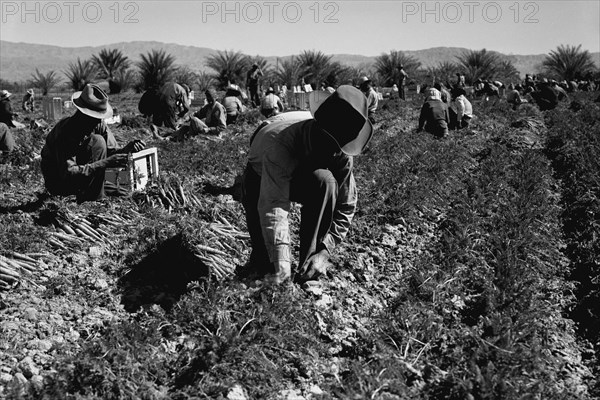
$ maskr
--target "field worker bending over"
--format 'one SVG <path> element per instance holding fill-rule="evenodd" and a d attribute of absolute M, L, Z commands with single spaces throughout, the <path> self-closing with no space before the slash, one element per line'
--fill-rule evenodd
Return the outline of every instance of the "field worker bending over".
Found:
<path fill-rule="evenodd" d="M 509 83 L 507 94 L 506 92 L 506 97 L 508 104 L 512 104 L 513 110 L 516 110 L 520 104 L 526 103 L 528 102 L 527 100 L 522 98 L 520 94 L 520 93 L 515 86 L 511 83 L 510 85 Z"/>
<path fill-rule="evenodd" d="M 464 89 L 455 87 L 451 92 L 452 100 L 451 106 L 448 111 L 450 120 L 449 126 L 449 130 L 460 129 L 468 127 L 473 116 L 473 110 L 472 105 L 466 97 L 466 93 Z"/>
<path fill-rule="evenodd" d="M 421 109 L 417 132 L 421 132 L 424 128 L 426 132 L 428 132 L 439 138 L 442 138 L 448 135 L 448 127 L 449 119 L 448 108 L 441 98 L 441 92 L 434 88 L 430 88 L 428 92 L 426 99 Z"/>
<path fill-rule="evenodd" d="M 154 134 L 158 134 L 158 127 L 163 126 L 167 128 L 174 129 L 178 129 L 178 118 L 182 118 L 189 112 L 191 102 L 189 98 L 190 88 L 184 84 L 181 85 L 174 82 L 169 82 L 162 86 L 157 91 L 152 89 L 148 91 L 148 95 L 145 100 L 146 93 L 142 96 L 139 107 L 141 112 L 145 115 L 152 115 L 152 122 L 151 129 Z M 142 101 L 146 102 L 142 108 Z"/>
<path fill-rule="evenodd" d="M 377 109 L 378 105 L 378 97 L 377 92 L 373 89 L 371 80 L 368 77 L 364 76 L 361 78 L 360 89 L 364 94 L 367 98 L 368 110 L 368 120 L 374 125 L 375 121 L 374 115 Z"/>
<path fill-rule="evenodd" d="M 264 275 L 274 273 L 268 279 L 274 283 L 280 283 L 290 278 L 292 257 L 288 217 L 292 201 L 302 204 L 300 228 L 300 248 L 298 273 L 301 281 L 314 281 L 321 275 L 325 275 L 330 253 L 346 237 L 357 205 L 357 191 L 353 174 L 353 156 L 360 154 L 371 138 L 373 129 L 368 117 L 367 100 L 360 90 L 344 84 L 323 101 L 321 105 L 310 107 L 315 119 L 298 120 L 293 118 L 266 123 L 255 134 L 251 143 L 243 181 L 243 203 L 252 244 L 252 253 L 244 273 Z"/>
<path fill-rule="evenodd" d="M 22 107 L 23 111 L 30 112 L 34 111 L 34 99 L 35 95 L 33 89 L 28 89 L 22 100 Z"/>
<path fill-rule="evenodd" d="M 229 125 L 235 123 L 239 115 L 241 115 L 245 110 L 242 101 L 240 100 L 241 92 L 239 88 L 235 85 L 229 85 L 226 91 L 225 96 L 223 103 L 224 108 L 225 107 L 227 115 L 226 120 L 226 124 Z"/>
<path fill-rule="evenodd" d="M 87 84 L 81 92 L 77 92 L 72 95 L 72 101 L 77 110 L 74 115 L 64 118 L 55 125 L 48 135 L 41 153 L 41 167 L 45 182 L 46 189 L 53 195 L 76 195 L 78 201 L 98 200 L 104 197 L 105 168 L 126 166 L 128 159 L 128 153 L 136 152 L 142 150 L 145 146 L 143 142 L 138 140 L 132 141 L 122 149 L 118 149 L 116 140 L 106 124 L 103 120 L 112 116 L 113 112 L 105 92 L 95 85 Z"/>
<path fill-rule="evenodd" d="M 274 89 L 270 86 L 261 101 L 261 113 L 265 118 L 269 118 L 278 114 L 284 110 L 284 106 L 280 98 L 274 93 Z"/>

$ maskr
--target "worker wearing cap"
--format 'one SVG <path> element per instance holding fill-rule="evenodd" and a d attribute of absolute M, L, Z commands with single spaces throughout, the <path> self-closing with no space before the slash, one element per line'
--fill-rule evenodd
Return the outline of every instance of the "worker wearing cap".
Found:
<path fill-rule="evenodd" d="M 58 122 L 48 135 L 41 153 L 41 166 L 46 188 L 52 195 L 77 195 L 77 201 L 98 200 L 104 197 L 105 169 L 111 167 L 125 167 L 128 160 L 128 153 L 136 152 L 144 149 L 144 142 L 137 140 L 130 142 L 124 148 L 119 149 L 115 138 L 104 120 L 111 117 L 113 113 L 112 108 L 108 102 L 108 97 L 104 91 L 95 85 L 87 84 L 82 91 L 74 93 L 72 99 L 73 104 L 77 110 L 72 116 L 64 118 Z"/>
<path fill-rule="evenodd" d="M 282 102 L 280 98 L 274 93 L 274 89 L 270 86 L 261 101 L 261 113 L 265 118 L 269 118 L 278 114 L 283 111 L 284 107 Z"/>
<path fill-rule="evenodd" d="M 378 96 L 377 92 L 373 89 L 371 80 L 368 77 L 364 76 L 361 78 L 360 89 L 364 94 L 367 98 L 368 110 L 368 118 L 371 123 L 375 123 L 375 119 L 374 116 L 376 112 L 378 105 Z"/>
<path fill-rule="evenodd" d="M 280 283 L 290 278 L 292 258 L 288 216 L 292 200 L 302 204 L 300 228 L 300 248 L 298 273 L 301 281 L 314 280 L 326 273 L 330 253 L 346 237 L 357 205 L 357 193 L 353 172 L 353 156 L 360 154 L 366 146 L 372 135 L 372 125 L 368 119 L 367 99 L 359 90 L 344 84 L 328 97 L 322 97 L 323 101 L 319 106 L 310 106 L 315 119 L 283 119 L 264 124 L 255 134 L 251 143 L 243 181 L 243 203 L 252 244 L 252 253 L 245 272 L 263 275 L 271 273 L 269 277 L 274 283 Z"/>
<path fill-rule="evenodd" d="M 191 117 L 190 118 L 190 132 L 193 134 L 202 134 L 219 135 L 226 129 L 227 125 L 226 120 L 227 116 L 227 112 L 225 108 L 218 100 L 218 96 L 216 91 L 214 88 L 210 88 L 205 91 L 206 104 Z"/>

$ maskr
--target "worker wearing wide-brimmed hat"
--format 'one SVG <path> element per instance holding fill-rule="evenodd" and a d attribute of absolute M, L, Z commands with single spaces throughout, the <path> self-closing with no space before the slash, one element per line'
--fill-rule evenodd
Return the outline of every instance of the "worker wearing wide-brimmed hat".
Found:
<path fill-rule="evenodd" d="M 34 102 L 35 94 L 33 89 L 28 89 L 23 97 L 22 102 L 22 107 L 23 111 L 30 112 L 34 111 Z"/>
<path fill-rule="evenodd" d="M 253 63 L 251 69 L 247 71 L 246 81 L 246 85 L 249 91 L 250 96 L 250 100 L 253 107 L 256 107 L 260 105 L 259 86 L 260 79 L 263 75 L 263 71 L 259 67 L 258 63 Z"/>
<path fill-rule="evenodd" d="M 9 98 L 12 94 L 6 90 L 2 90 L 0 93 L 0 156 L 5 155 L 13 151 L 15 147 L 15 141 L 9 127 L 15 127 L 12 120 L 14 115 L 11 108 Z"/>
<path fill-rule="evenodd" d="M 125 167 L 128 159 L 128 153 L 140 151 L 144 148 L 144 143 L 138 140 L 134 140 L 120 150 L 115 138 L 104 120 L 112 116 L 113 112 L 105 92 L 97 86 L 88 83 L 81 92 L 77 92 L 72 95 L 72 101 L 76 111 L 74 115 L 64 118 L 58 122 L 48 135 L 41 154 L 42 158 L 41 167 L 45 182 L 46 189 L 53 195 L 76 195 L 78 201 L 97 200 L 104 197 L 105 169 L 111 167 Z"/>
<path fill-rule="evenodd" d="M 13 120 L 16 115 L 13 111 L 10 100 L 12 93 L 6 90 L 2 90 L 0 93 L 0 123 L 4 123 L 9 127 L 16 127 Z"/>
<path fill-rule="evenodd" d="M 368 117 L 371 123 L 375 123 L 375 115 L 378 105 L 378 96 L 377 92 L 372 88 L 372 81 L 368 77 L 364 76 L 361 79 L 359 87 L 364 94 L 367 98 L 368 110 Z"/>
<path fill-rule="evenodd" d="M 353 173 L 353 156 L 360 154 L 371 138 L 373 129 L 368 117 L 367 101 L 361 91 L 351 86 L 342 85 L 317 107 L 311 107 L 315 118 L 306 119 L 302 116 L 280 120 L 266 121 L 253 137 L 243 180 L 243 202 L 252 243 L 252 254 L 243 274 L 269 275 L 273 282 L 280 283 L 290 278 L 292 259 L 288 215 L 292 201 L 302 204 L 300 228 L 300 247 L 298 275 L 301 281 L 313 280 L 326 273 L 329 255 L 347 234 L 356 208 L 357 194 Z"/>

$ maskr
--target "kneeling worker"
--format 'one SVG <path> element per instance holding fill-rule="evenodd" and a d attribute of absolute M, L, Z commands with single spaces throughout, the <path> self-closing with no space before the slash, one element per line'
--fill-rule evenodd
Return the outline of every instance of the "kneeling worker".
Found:
<path fill-rule="evenodd" d="M 243 181 L 243 203 L 252 244 L 252 253 L 245 273 L 261 275 L 272 274 L 269 278 L 273 283 L 281 283 L 291 277 L 291 263 L 292 259 L 288 215 L 292 201 L 302 204 L 300 231 L 299 277 L 301 281 L 312 281 L 325 274 L 330 254 L 348 233 L 357 203 L 357 191 L 353 174 L 353 156 L 360 154 L 369 142 L 373 129 L 368 119 L 367 99 L 360 90 L 344 84 L 323 101 L 313 114 L 314 118 L 299 120 L 295 118 L 271 121 L 258 130 L 252 140 Z"/>
<path fill-rule="evenodd" d="M 74 93 L 72 97 L 73 104 L 77 109 L 75 114 L 58 122 L 48 135 L 41 153 L 41 167 L 45 182 L 46 189 L 53 195 L 76 195 L 78 201 L 98 200 L 104 198 L 105 169 L 123 167 L 127 166 L 128 154 L 142 150 L 145 145 L 142 141 L 136 140 L 119 149 L 115 138 L 103 120 L 112 116 L 112 108 L 108 102 L 108 98 L 105 92 L 95 85 L 87 84 L 82 91 Z"/>

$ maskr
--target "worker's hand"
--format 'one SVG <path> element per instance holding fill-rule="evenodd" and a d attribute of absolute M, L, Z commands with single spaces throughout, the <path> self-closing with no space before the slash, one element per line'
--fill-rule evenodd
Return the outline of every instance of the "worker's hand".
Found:
<path fill-rule="evenodd" d="M 278 285 L 291 278 L 291 265 L 289 261 L 279 261 L 274 263 L 275 273 L 271 275 L 267 276 L 266 280 L 270 283 Z"/>
<path fill-rule="evenodd" d="M 146 145 L 145 144 L 142 140 L 137 139 L 135 140 L 130 142 L 124 147 L 122 152 L 125 153 L 133 153 L 138 152 L 144 149 Z"/>
<path fill-rule="evenodd" d="M 108 157 L 104 160 L 107 168 L 123 168 L 127 166 L 128 158 L 128 154 L 117 153 Z"/>
<path fill-rule="evenodd" d="M 312 254 L 304 263 L 299 270 L 300 278 L 301 281 L 313 280 L 317 278 L 322 275 L 325 275 L 328 267 L 330 265 L 329 261 L 329 253 L 325 248 L 319 251 Z"/>

